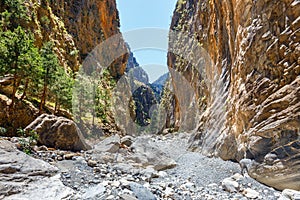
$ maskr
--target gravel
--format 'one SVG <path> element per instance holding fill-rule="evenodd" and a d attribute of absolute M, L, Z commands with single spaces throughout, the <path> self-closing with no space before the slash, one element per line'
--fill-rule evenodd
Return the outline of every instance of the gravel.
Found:
<path fill-rule="evenodd" d="M 77 194 L 76 198 L 72 197 L 72 199 L 121 199 L 132 200 L 139 199 L 143 200 L 147 199 L 186 200 L 203 200 L 207 199 L 238 200 L 256 199 L 271 200 L 278 199 L 282 193 L 271 188 L 259 183 L 246 175 L 245 177 L 240 174 L 240 168 L 238 164 L 230 161 L 224 161 L 218 158 L 209 158 L 198 153 L 187 151 L 188 143 L 188 135 L 184 133 L 162 136 L 138 136 L 141 138 L 149 140 L 149 144 L 155 144 L 161 151 L 165 153 L 177 163 L 176 167 L 163 171 L 156 171 L 153 167 L 149 166 L 145 168 L 135 163 L 127 162 L 123 159 L 107 159 L 108 161 L 92 159 L 93 155 L 91 152 L 83 152 L 77 153 L 58 151 L 46 151 L 46 149 L 34 156 L 45 160 L 59 168 L 62 182 L 67 186 L 73 189 Z M 127 152 L 124 148 L 125 154 L 131 154 L 129 147 Z M 122 154 L 118 154 L 118 158 L 122 158 Z"/>

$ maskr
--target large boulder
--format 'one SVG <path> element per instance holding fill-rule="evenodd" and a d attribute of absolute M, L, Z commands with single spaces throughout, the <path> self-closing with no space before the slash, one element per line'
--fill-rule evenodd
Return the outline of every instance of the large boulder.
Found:
<path fill-rule="evenodd" d="M 114 153 L 118 152 L 118 151 L 120 147 L 120 137 L 119 135 L 116 135 L 108 137 L 100 142 L 94 146 L 94 153 L 98 153 L 105 152 Z"/>
<path fill-rule="evenodd" d="M 58 170 L 59 169 L 41 160 L 35 159 L 16 149 L 13 143 L 5 140 L 0 140 L 0 199 L 4 198 L 9 200 L 18 199 L 30 199 L 34 200 L 41 199 L 64 199 L 71 196 L 75 194 L 75 193 L 71 188 L 64 186 L 62 182 L 59 179 L 59 175 L 57 175 Z"/>
<path fill-rule="evenodd" d="M 172 159 L 163 151 L 159 149 L 159 147 L 152 142 L 150 142 L 150 139 L 145 137 L 146 138 L 140 137 L 135 140 L 135 141 L 131 146 L 131 148 L 133 152 L 134 153 L 129 155 L 124 159 L 133 161 L 140 164 L 144 167 L 151 166 L 153 166 L 154 169 L 158 171 L 163 170 L 174 168 L 176 166 L 176 162 Z"/>
<path fill-rule="evenodd" d="M 279 190 L 289 189 L 300 190 L 300 164 L 299 160 L 300 156 L 300 141 L 295 141 L 285 145 L 277 148 L 265 156 L 262 162 L 254 162 L 250 166 L 249 173 L 252 177 L 261 182 L 265 184 L 273 187 Z"/>
<path fill-rule="evenodd" d="M 16 99 L 14 107 L 14 109 L 9 109 L 9 105 L 11 104 L 11 99 L 7 96 L 0 94 L 0 127 L 3 127 L 7 129 L 7 132 L 1 135 L 8 136 L 16 136 L 17 129 L 20 128 L 24 128 L 32 122 L 38 115 L 38 109 L 35 108 L 31 103 L 23 101 Z"/>
<path fill-rule="evenodd" d="M 35 130 L 39 136 L 38 142 L 41 144 L 58 149 L 76 151 L 92 149 L 89 145 L 85 143 L 84 138 L 81 132 L 77 126 L 73 121 L 63 117 L 59 117 L 52 115 L 42 114 L 24 129 L 26 130 L 24 131 Z"/>

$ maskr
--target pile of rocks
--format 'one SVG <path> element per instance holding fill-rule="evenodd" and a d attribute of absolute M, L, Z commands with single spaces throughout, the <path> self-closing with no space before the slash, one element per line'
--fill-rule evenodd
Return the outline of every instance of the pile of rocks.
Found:
<path fill-rule="evenodd" d="M 216 158 L 208 158 L 199 154 L 186 151 L 187 142 L 185 134 L 163 136 L 140 136 L 136 138 L 128 136 L 121 138 L 117 135 L 104 139 L 91 150 L 75 153 L 48 148 L 44 146 L 38 147 L 34 157 L 42 159 L 35 159 L 17 150 L 14 144 L 6 140 L 0 139 L 0 149 L 1 153 L 0 164 L 0 198 L 11 199 L 21 198 L 30 199 L 41 199 L 36 193 L 43 195 L 43 199 L 68 199 L 114 199 L 133 200 L 140 199 L 144 200 L 167 199 L 244 199 L 277 199 L 286 200 L 299 198 L 299 192 L 291 190 L 280 192 L 259 183 L 247 176 L 243 176 L 238 173 L 240 169 L 237 163 L 223 161 Z"/>

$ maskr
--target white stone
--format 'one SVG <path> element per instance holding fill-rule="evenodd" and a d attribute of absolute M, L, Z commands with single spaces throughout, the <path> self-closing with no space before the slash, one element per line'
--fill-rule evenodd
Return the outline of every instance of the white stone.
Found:
<path fill-rule="evenodd" d="M 239 188 L 239 183 L 235 181 L 230 178 L 225 178 L 222 182 L 222 187 L 227 191 L 233 193 L 233 192 L 237 192 Z"/>
<path fill-rule="evenodd" d="M 248 197 L 246 198 L 254 199 L 259 197 L 259 193 L 256 191 L 250 188 L 248 188 L 243 191 L 244 196 Z"/>

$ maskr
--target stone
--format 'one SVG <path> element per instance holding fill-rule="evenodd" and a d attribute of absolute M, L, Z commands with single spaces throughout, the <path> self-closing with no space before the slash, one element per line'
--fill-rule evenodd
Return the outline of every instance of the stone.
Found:
<path fill-rule="evenodd" d="M 92 167 L 96 167 L 97 165 L 97 161 L 93 160 L 88 160 L 87 165 L 88 163 L 88 166 Z"/>
<path fill-rule="evenodd" d="M 78 151 L 83 150 L 87 150 L 91 148 L 85 141 L 83 136 L 81 132 L 75 123 L 67 118 L 54 116 L 55 115 L 42 114 L 37 118 L 30 124 L 25 128 L 25 131 L 35 130 L 39 137 L 38 141 L 40 144 L 58 149 L 67 150 Z"/>
<path fill-rule="evenodd" d="M 174 195 L 174 189 L 170 188 L 171 187 L 166 187 L 165 192 L 164 192 L 166 196 L 166 197 L 170 197 Z"/>
<path fill-rule="evenodd" d="M 114 153 L 118 152 L 118 151 L 120 147 L 120 137 L 119 135 L 115 135 L 106 138 L 99 143 L 94 146 L 93 152 L 96 153 L 106 152 L 110 153 Z"/>
<path fill-rule="evenodd" d="M 135 139 L 131 136 L 128 135 L 121 138 L 121 144 L 123 145 L 127 145 L 125 146 L 130 147 L 134 140 Z"/>
<path fill-rule="evenodd" d="M 146 169 L 144 169 L 139 173 L 146 177 L 147 180 L 151 180 L 151 178 L 157 178 L 158 176 L 158 172 L 152 167 L 154 166 L 150 166 L 146 167 Z"/>
<path fill-rule="evenodd" d="M 97 199 L 101 198 L 103 194 L 104 194 L 106 190 L 104 186 L 101 184 L 99 184 L 93 187 L 87 188 L 85 192 L 82 196 L 83 199 Z"/>
<path fill-rule="evenodd" d="M 42 199 L 61 199 L 69 197 L 75 197 L 75 191 L 68 187 L 64 186 L 60 180 L 60 176 L 61 175 L 57 174 L 59 169 L 41 160 L 36 159 L 29 156 L 24 153 L 17 150 L 14 144 L 8 141 L 0 140 L 0 155 L 1 153 L 0 162 L 0 196 L 5 196 L 5 199 L 13 200 L 16 199 L 31 199 L 35 200 Z"/>
<path fill-rule="evenodd" d="M 159 171 L 158 174 L 159 177 L 164 178 L 168 176 L 168 173 L 164 171 Z"/>
<path fill-rule="evenodd" d="M 128 185 L 130 185 L 130 189 L 134 194 L 137 198 L 137 199 L 150 200 L 156 200 L 156 197 L 147 189 L 143 186 L 137 183 L 133 182 L 132 182 Z"/>
<path fill-rule="evenodd" d="M 273 150 L 268 154 L 264 156 L 263 160 L 260 162 L 256 162 L 253 164 L 251 166 L 249 175 L 259 181 L 267 185 L 269 185 L 279 190 L 290 189 L 296 190 L 300 190 L 300 165 L 296 164 L 300 155 L 300 141 L 295 141 L 283 146 L 277 148 Z"/>
<path fill-rule="evenodd" d="M 120 197 L 122 200 L 139 200 L 137 198 L 131 195 L 127 194 L 121 194 Z"/>
<path fill-rule="evenodd" d="M 244 197 L 246 197 L 250 199 L 255 199 L 259 197 L 259 192 L 256 191 L 250 188 L 246 188 L 245 191 L 244 189 L 242 193 L 246 196 Z"/>
<path fill-rule="evenodd" d="M 239 188 L 239 183 L 235 181 L 230 178 L 227 178 L 222 181 L 222 186 L 224 189 L 225 190 L 231 193 L 238 192 Z"/>
<path fill-rule="evenodd" d="M 124 158 L 130 160 L 131 160 L 137 163 L 141 163 L 144 167 L 151 165 L 155 170 L 159 171 L 163 170 L 170 169 L 176 166 L 176 162 L 172 159 L 165 153 L 158 148 L 154 143 L 150 143 L 148 138 L 138 138 L 131 146 L 132 150 L 133 149 L 134 153 Z"/>
<path fill-rule="evenodd" d="M 113 181 L 111 184 L 111 186 L 113 186 L 117 188 L 121 185 L 121 182 L 119 181 Z"/>
<path fill-rule="evenodd" d="M 300 198 L 300 191 L 293 190 L 289 189 L 284 189 L 286 190 L 283 190 L 281 195 L 278 200 L 299 200 Z"/>
<path fill-rule="evenodd" d="M 65 154 L 64 157 L 63 155 L 64 159 L 68 160 L 72 160 L 73 158 L 74 157 L 79 155 L 75 153 L 67 153 L 69 154 Z"/>

